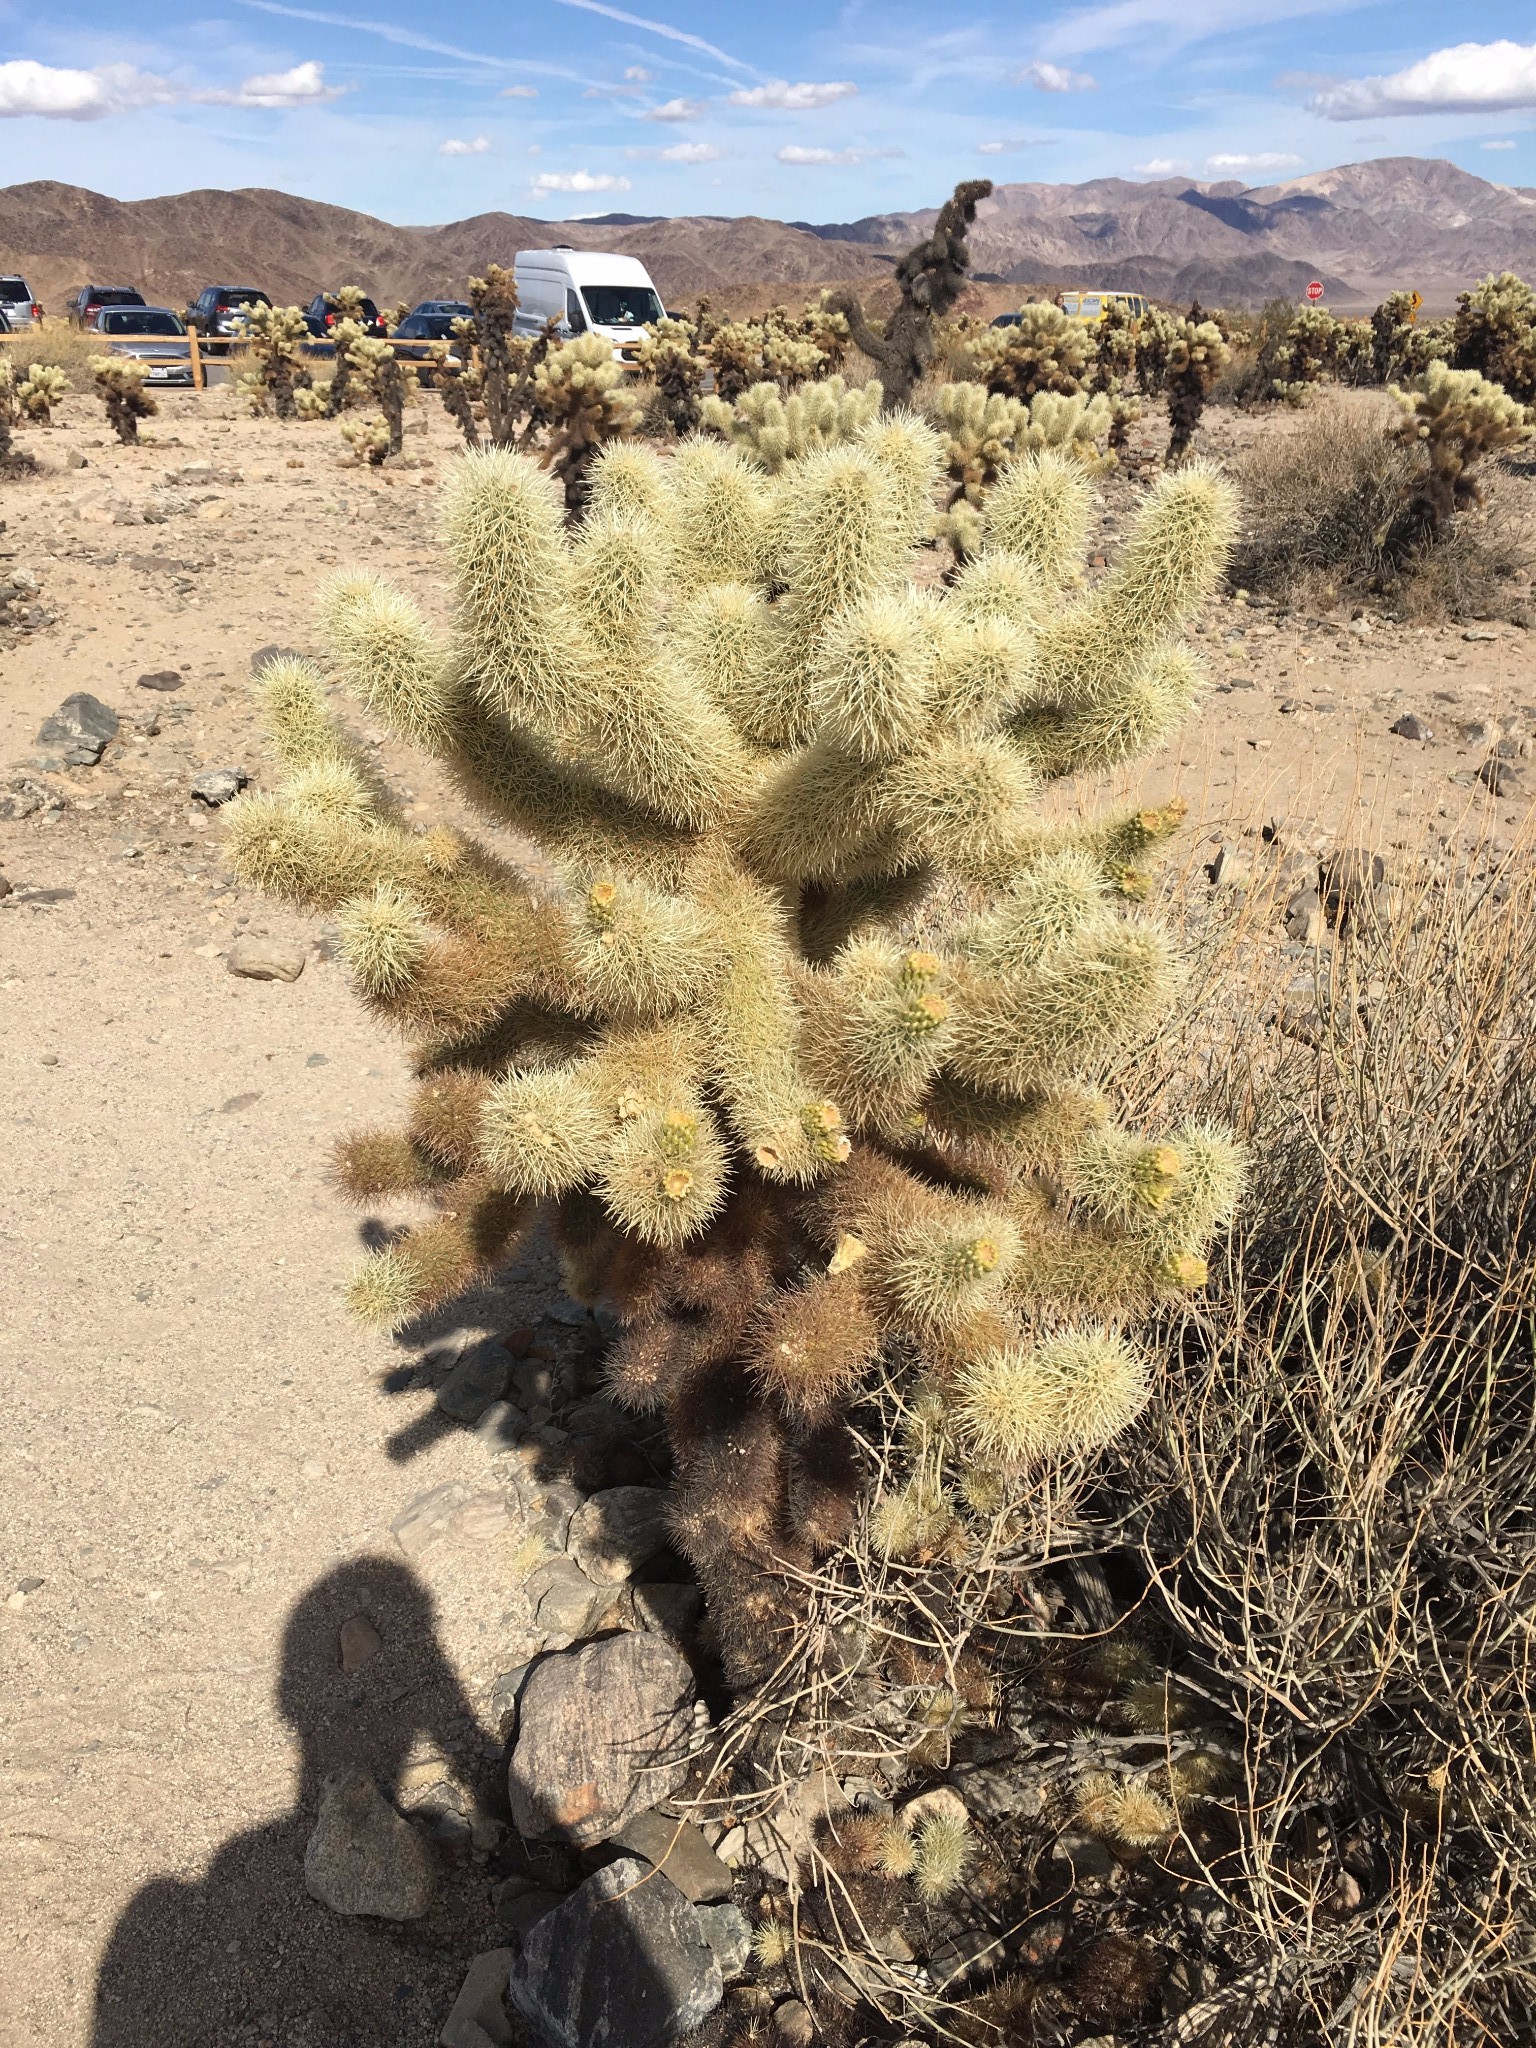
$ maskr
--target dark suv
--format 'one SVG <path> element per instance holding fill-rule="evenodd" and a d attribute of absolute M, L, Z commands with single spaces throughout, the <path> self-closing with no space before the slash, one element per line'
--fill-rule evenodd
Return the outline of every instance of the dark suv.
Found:
<path fill-rule="evenodd" d="M 83 330 L 91 326 L 98 311 L 105 306 L 143 307 L 146 303 L 141 293 L 130 288 L 95 287 L 88 285 L 79 289 L 68 302 L 68 317 L 74 326 Z"/>
<path fill-rule="evenodd" d="M 455 319 L 472 317 L 473 307 L 465 302 L 427 301 L 419 304 L 401 321 L 394 337 L 401 341 L 449 339 Z"/>
<path fill-rule="evenodd" d="M 230 336 L 243 327 L 243 309 L 247 306 L 272 303 L 268 294 L 256 288 L 209 286 L 189 305 L 184 316 L 186 326 L 204 336 Z"/>
<path fill-rule="evenodd" d="M 304 312 L 310 334 L 324 339 L 340 317 L 332 294 L 322 292 L 316 294 Z M 381 338 L 386 335 L 385 325 L 374 302 L 366 296 L 362 302 L 360 323 L 367 334 Z"/>

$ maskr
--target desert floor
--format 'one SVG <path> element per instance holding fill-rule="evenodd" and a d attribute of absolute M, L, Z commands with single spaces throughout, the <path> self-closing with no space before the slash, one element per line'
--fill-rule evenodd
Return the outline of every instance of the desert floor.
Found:
<path fill-rule="evenodd" d="M 435 2041 L 465 1959 L 487 1943 L 486 1884 L 469 1856 L 432 1921 L 399 1933 L 344 1924 L 302 1894 L 303 1805 L 332 1759 L 360 1739 L 430 1777 L 433 1756 L 484 1768 L 489 1677 L 521 1659 L 515 1614 L 498 1640 L 498 1558 L 468 1553 L 424 1593 L 389 1532 L 408 1502 L 446 1479 L 475 1484 L 488 1454 L 473 1432 L 439 1427 L 413 1351 L 360 1331 L 340 1303 L 361 1228 L 325 1185 L 328 1140 L 352 1121 L 387 1121 L 405 1098 L 402 1050 L 349 996 L 323 925 L 234 888 L 221 866 L 219 814 L 189 801 L 190 780 L 209 768 L 271 774 L 247 690 L 258 649 L 314 646 L 313 598 L 330 565 L 361 563 L 395 577 L 440 617 L 449 599 L 433 546 L 434 493 L 458 445 L 435 402 L 413 414 L 406 465 L 378 472 L 352 465 L 333 427 L 237 418 L 232 393 L 171 395 L 136 450 L 110 442 L 94 401 L 72 398 L 56 428 L 22 435 L 46 473 L 5 489 L 0 579 L 31 570 L 53 623 L 0 640 L 0 802 L 25 777 L 56 806 L 0 822 L 0 999 L 12 1164 L 0 1208 L 4 1427 L 0 1441 L 0 2041 L 12 2048 L 140 2040 L 108 2014 L 92 2034 L 98 1967 L 123 1913 L 111 1981 L 130 2006 L 167 1999 L 159 2040 L 199 2041 L 200 1983 L 235 1980 L 243 2023 L 231 2040 L 305 2048 Z M 1188 796 L 1190 879 L 1224 839 L 1259 851 L 1261 826 L 1381 847 L 1390 862 L 1448 841 L 1452 856 L 1514 839 L 1526 796 L 1491 797 L 1475 777 L 1496 738 L 1536 731 L 1532 635 L 1510 624 L 1414 629 L 1340 616 L 1287 621 L 1225 599 L 1202 622 L 1214 691 L 1173 756 L 1144 771 L 1147 793 Z M 100 766 L 44 774 L 31 765 L 40 721 L 77 689 L 113 706 L 122 729 Z M 503 1330 L 561 1307 L 552 1261 L 539 1250 L 455 1319 Z M 293 983 L 233 977 L 224 956 L 240 934 L 296 945 L 306 962 Z M 337 1673 L 336 1628 L 360 1610 L 378 1620 L 386 1651 L 360 1674 Z M 430 770 L 381 743 L 381 760 L 425 814 L 439 810 Z M 1229 456 L 1257 426 L 1220 413 L 1205 447 Z M 306 1984 L 306 2018 L 266 1998 L 279 1971 Z M 1132 493 L 1114 482 L 1100 552 L 1111 557 Z M 1422 744 L 1388 730 L 1407 711 L 1434 729 Z M 171 668 L 182 687 L 156 693 L 136 679 Z"/>

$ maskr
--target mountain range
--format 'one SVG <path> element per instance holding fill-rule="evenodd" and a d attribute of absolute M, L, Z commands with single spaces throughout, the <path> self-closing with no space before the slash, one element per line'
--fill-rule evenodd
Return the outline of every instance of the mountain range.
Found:
<path fill-rule="evenodd" d="M 708 292 L 849 282 L 883 300 L 898 255 L 933 224 L 935 209 L 819 224 L 750 217 L 609 215 L 554 222 L 497 211 L 438 226 L 399 226 L 325 203 L 261 189 L 206 190 L 126 203 L 65 183 L 40 181 L 0 188 L 0 269 L 20 271 L 52 309 L 82 282 L 137 285 L 151 301 L 181 306 L 205 283 L 260 285 L 279 301 L 303 302 L 319 290 L 357 281 L 381 303 L 462 294 L 466 276 L 529 246 L 607 247 L 641 257 L 669 302 Z M 1433 308 L 1486 272 L 1511 269 L 1536 277 L 1536 190 L 1493 184 L 1440 159 L 1381 158 L 1260 187 L 1175 177 L 1136 182 L 1111 177 L 1074 185 L 1002 184 L 982 203 L 972 237 L 973 271 L 986 299 L 1005 302 L 1068 284 L 1134 289 L 1174 302 L 1197 297 L 1209 304 L 1256 303 L 1272 295 L 1296 296 L 1317 276 L 1335 308 L 1369 306 L 1394 287 L 1417 288 Z"/>

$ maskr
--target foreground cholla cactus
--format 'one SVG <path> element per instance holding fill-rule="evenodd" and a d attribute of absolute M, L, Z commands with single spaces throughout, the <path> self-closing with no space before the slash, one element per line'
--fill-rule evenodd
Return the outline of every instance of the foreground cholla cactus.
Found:
<path fill-rule="evenodd" d="M 245 325 L 248 367 L 238 384 L 255 412 L 264 412 L 269 402 L 278 419 L 296 418 L 295 382 L 304 372 L 302 349 L 310 336 L 303 311 L 296 307 L 281 308 L 264 303 L 251 306 Z"/>
<path fill-rule="evenodd" d="M 908 580 L 942 466 L 939 437 L 902 413 L 768 476 L 719 441 L 686 442 L 668 462 L 626 443 L 597 460 L 584 521 L 568 533 L 559 494 L 530 459 L 493 450 L 464 458 L 444 496 L 457 614 L 445 641 L 400 593 L 364 574 L 333 586 L 324 613 L 335 671 L 379 722 L 436 756 L 492 826 L 537 842 L 547 865 L 539 882 L 457 831 L 409 829 L 329 710 L 324 673 L 298 658 L 271 663 L 262 682 L 285 785 L 234 807 L 229 852 L 244 879 L 336 917 L 358 994 L 413 1041 L 418 1087 L 406 1129 L 357 1132 L 340 1146 L 338 1179 L 358 1201 L 424 1196 L 439 1213 L 363 1263 L 351 1291 L 362 1315 L 395 1327 L 494 1269 L 541 1212 L 551 1215 L 573 1293 L 613 1304 L 625 1327 L 608 1369 L 619 1400 L 664 1411 L 676 1464 L 675 1539 L 700 1570 L 735 1678 L 759 1673 L 795 1612 L 792 1575 L 846 1535 L 864 1482 L 848 1418 L 881 1371 L 917 1376 L 1001 1501 L 1039 1461 L 1101 1445 L 1136 1414 L 1147 1387 L 1124 1317 L 1202 1284 L 1204 1243 L 1236 1193 L 1232 1148 L 1207 1129 L 1148 1135 L 1117 1125 L 1093 1081 L 1098 1062 L 1170 1003 L 1169 941 L 1132 905 L 1182 806 L 1047 822 L 1036 799 L 1053 777 L 1100 770 L 1161 744 L 1191 705 L 1200 677 L 1178 629 L 1214 588 L 1235 524 L 1230 488 L 1200 464 L 1159 480 L 1116 564 L 1085 597 L 1070 594 L 1092 507 L 1081 465 L 1054 454 L 1016 461 L 988 495 L 978 558 L 942 593 Z"/>
<path fill-rule="evenodd" d="M 89 360 L 96 388 L 104 400 L 108 421 L 123 444 L 137 444 L 139 420 L 158 414 L 157 400 L 144 389 L 148 369 L 144 363 L 125 357 L 98 357 Z"/>
<path fill-rule="evenodd" d="M 41 425 L 51 424 L 52 409 L 61 403 L 70 390 L 68 374 L 60 367 L 33 363 L 29 368 L 28 376 L 15 385 L 15 395 L 23 416 Z"/>
<path fill-rule="evenodd" d="M 535 418 L 549 428 L 542 461 L 562 482 L 568 511 L 579 511 L 585 499 L 587 474 L 595 457 L 606 443 L 633 433 L 640 422 L 642 406 L 627 372 L 614 358 L 612 345 L 600 335 L 584 334 L 551 351 L 534 367 L 531 396 Z"/>
<path fill-rule="evenodd" d="M 831 376 L 783 397 L 777 383 L 765 382 L 750 386 L 733 405 L 712 393 L 702 401 L 703 424 L 756 459 L 764 470 L 776 474 L 787 463 L 816 449 L 853 441 L 881 410 L 882 387 L 876 382 L 849 390 L 840 376 Z"/>

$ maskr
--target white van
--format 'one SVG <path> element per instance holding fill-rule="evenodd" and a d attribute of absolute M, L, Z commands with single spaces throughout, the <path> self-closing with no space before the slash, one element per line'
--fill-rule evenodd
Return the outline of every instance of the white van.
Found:
<path fill-rule="evenodd" d="M 518 333 L 536 336 L 551 318 L 560 321 L 563 338 L 590 331 L 612 341 L 616 358 L 632 362 L 645 326 L 664 317 L 663 304 L 643 264 L 630 256 L 557 247 L 551 249 L 518 251 L 513 262 L 519 302 L 514 324 Z"/>

